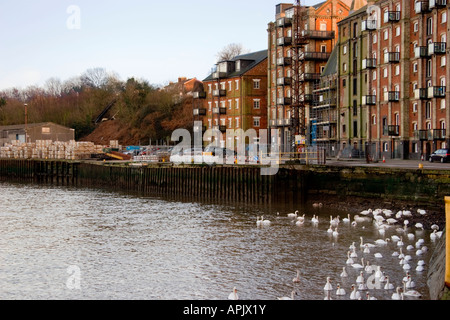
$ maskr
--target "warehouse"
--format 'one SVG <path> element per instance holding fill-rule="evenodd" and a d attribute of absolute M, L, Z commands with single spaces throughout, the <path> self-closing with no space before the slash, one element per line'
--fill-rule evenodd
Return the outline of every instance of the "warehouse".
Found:
<path fill-rule="evenodd" d="M 64 142 L 68 142 L 75 139 L 75 130 L 73 129 L 49 122 L 44 123 L 39 123 L 4 126 L 0 126 L 0 146 L 3 146 L 17 140 L 23 142 L 35 142 L 39 140 L 48 140 Z"/>

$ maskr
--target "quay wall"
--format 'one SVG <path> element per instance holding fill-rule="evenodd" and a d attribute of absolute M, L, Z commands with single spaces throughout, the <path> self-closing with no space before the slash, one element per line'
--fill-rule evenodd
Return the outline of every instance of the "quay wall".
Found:
<path fill-rule="evenodd" d="M 229 201 L 253 203 L 282 203 L 288 205 L 302 204 L 309 200 L 332 199 L 350 200 L 356 198 L 380 201 L 380 206 L 389 201 L 416 204 L 444 211 L 444 198 L 450 195 L 450 170 L 410 169 L 401 169 L 381 167 L 291 166 L 282 166 L 275 176 L 261 176 L 261 168 L 256 166 L 216 166 L 198 165 L 174 166 L 167 164 L 140 166 L 123 163 L 91 161 L 41 160 L 22 160 L 0 159 L 0 180 L 9 180 L 86 187 L 104 187 L 114 190 L 136 192 L 143 195 L 161 195 L 186 197 L 192 199 Z"/>

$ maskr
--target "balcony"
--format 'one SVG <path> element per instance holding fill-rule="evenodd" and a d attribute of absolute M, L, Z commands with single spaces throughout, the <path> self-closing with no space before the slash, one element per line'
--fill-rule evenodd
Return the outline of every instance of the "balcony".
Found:
<path fill-rule="evenodd" d="M 290 126 L 291 124 L 291 119 L 287 118 L 283 119 L 280 119 L 276 120 L 276 125 L 279 126 Z"/>
<path fill-rule="evenodd" d="M 316 96 L 312 94 L 305 94 L 299 99 L 303 102 L 308 103 L 312 103 L 316 100 L 315 99 Z"/>
<path fill-rule="evenodd" d="M 400 21 L 401 12 L 399 11 L 388 11 L 384 13 L 384 22 L 387 23 L 392 22 L 396 22 Z"/>
<path fill-rule="evenodd" d="M 432 140 L 446 140 L 446 129 L 433 129 L 432 132 Z"/>
<path fill-rule="evenodd" d="M 434 42 L 436 43 L 432 43 L 428 44 L 428 51 L 429 55 L 438 54 L 445 54 L 446 52 L 446 42 Z"/>
<path fill-rule="evenodd" d="M 320 73 L 304 73 L 300 75 L 300 81 L 308 82 L 311 81 L 316 81 L 320 80 Z"/>
<path fill-rule="evenodd" d="M 414 132 L 414 136 L 416 140 L 424 141 L 428 141 L 429 135 L 429 130 L 418 130 Z M 430 132 L 431 134 L 431 131 Z"/>
<path fill-rule="evenodd" d="M 220 89 L 216 89 L 218 90 L 213 90 L 213 96 L 216 97 L 221 97 L 226 96 L 226 90 Z"/>
<path fill-rule="evenodd" d="M 269 120 L 269 126 L 271 127 L 275 127 L 277 122 L 276 120 Z"/>
<path fill-rule="evenodd" d="M 447 3 L 447 0 L 429 0 L 429 8 L 432 9 L 437 8 L 441 8 L 446 7 Z"/>
<path fill-rule="evenodd" d="M 415 89 L 414 94 L 414 98 L 416 99 L 425 100 L 429 99 L 428 94 L 428 88 L 417 88 L 419 89 Z"/>
<path fill-rule="evenodd" d="M 372 69 L 376 68 L 376 59 L 374 58 L 368 58 L 363 60 L 362 61 L 362 69 Z"/>
<path fill-rule="evenodd" d="M 196 99 L 205 99 L 206 97 L 206 92 L 193 92 L 193 98 Z"/>
<path fill-rule="evenodd" d="M 400 60 L 400 53 L 398 52 L 388 52 L 384 54 L 384 62 L 387 63 L 398 63 Z"/>
<path fill-rule="evenodd" d="M 420 2 L 416 2 L 414 6 L 415 12 L 417 14 L 426 13 L 430 11 L 429 5 L 428 1 L 418 1 Z"/>
<path fill-rule="evenodd" d="M 288 27 L 292 25 L 292 18 L 287 18 L 286 17 L 278 19 L 276 23 L 277 25 L 277 27 Z"/>
<path fill-rule="evenodd" d="M 277 98 L 277 104 L 280 105 L 290 105 L 292 103 L 292 99 L 288 97 L 284 97 L 280 98 Z"/>
<path fill-rule="evenodd" d="M 428 51 L 428 47 L 426 46 L 415 47 L 415 58 L 428 58 L 430 56 Z"/>
<path fill-rule="evenodd" d="M 277 78 L 277 85 L 280 86 L 291 85 L 292 81 L 292 78 L 290 77 L 285 77 L 281 78 Z"/>
<path fill-rule="evenodd" d="M 277 45 L 280 46 L 287 46 L 292 44 L 292 37 L 282 37 L 277 39 Z"/>
<path fill-rule="evenodd" d="M 363 97 L 363 104 L 368 105 L 376 105 L 376 96 L 374 95 L 367 95 Z"/>
<path fill-rule="evenodd" d="M 284 57 L 282 58 L 278 58 L 277 61 L 277 66 L 288 66 L 292 64 L 292 58 L 288 57 Z"/>
<path fill-rule="evenodd" d="M 335 32 L 333 31 L 326 31 L 308 30 L 303 30 L 301 33 L 302 37 L 305 39 L 313 39 L 330 40 L 335 38 Z"/>
<path fill-rule="evenodd" d="M 361 27 L 361 31 L 367 31 L 365 30 L 371 31 L 376 30 L 377 26 L 377 21 L 375 20 L 363 20 L 362 23 Z"/>
<path fill-rule="evenodd" d="M 206 109 L 202 108 L 196 108 L 198 109 L 194 109 L 193 112 L 194 116 L 205 116 L 206 114 Z"/>
<path fill-rule="evenodd" d="M 301 52 L 299 56 L 300 59 L 303 60 L 310 60 L 308 61 L 315 60 L 320 60 L 327 61 L 329 58 L 331 54 L 332 53 L 322 52 Z"/>
<path fill-rule="evenodd" d="M 446 95 L 446 87 L 444 86 L 435 86 L 433 87 L 429 87 L 428 90 L 428 97 L 433 98 L 444 98 Z"/>
<path fill-rule="evenodd" d="M 226 108 L 221 108 L 223 107 L 219 108 L 215 107 L 214 109 L 213 107 L 213 114 L 218 114 L 225 115 L 227 110 Z"/>
<path fill-rule="evenodd" d="M 396 125 L 388 125 L 387 128 L 387 135 L 390 136 L 400 136 L 400 126 Z"/>
<path fill-rule="evenodd" d="M 398 91 L 390 91 L 385 93 L 385 100 L 387 100 L 389 102 L 398 102 L 400 99 L 400 92 Z"/>

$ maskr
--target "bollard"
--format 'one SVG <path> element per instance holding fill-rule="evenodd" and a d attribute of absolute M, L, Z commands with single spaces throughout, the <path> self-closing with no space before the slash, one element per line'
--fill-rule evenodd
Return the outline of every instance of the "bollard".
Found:
<path fill-rule="evenodd" d="M 423 164 L 420 163 L 419 165 L 419 169 L 423 169 L 424 168 Z"/>
<path fill-rule="evenodd" d="M 450 287 L 450 235 L 450 197 L 445 197 L 445 201 L 446 219 L 446 260 L 445 283 L 447 287 Z"/>

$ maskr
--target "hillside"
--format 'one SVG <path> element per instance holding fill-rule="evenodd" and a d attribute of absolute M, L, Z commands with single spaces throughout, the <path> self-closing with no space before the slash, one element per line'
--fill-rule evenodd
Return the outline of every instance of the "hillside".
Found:
<path fill-rule="evenodd" d="M 90 141 L 100 145 L 109 145 L 111 140 L 118 140 L 120 145 L 134 145 L 139 143 L 139 138 L 133 136 L 132 131 L 128 126 L 122 125 L 119 121 L 115 120 L 111 120 L 100 123 L 92 133 L 79 139 L 82 141 Z"/>

